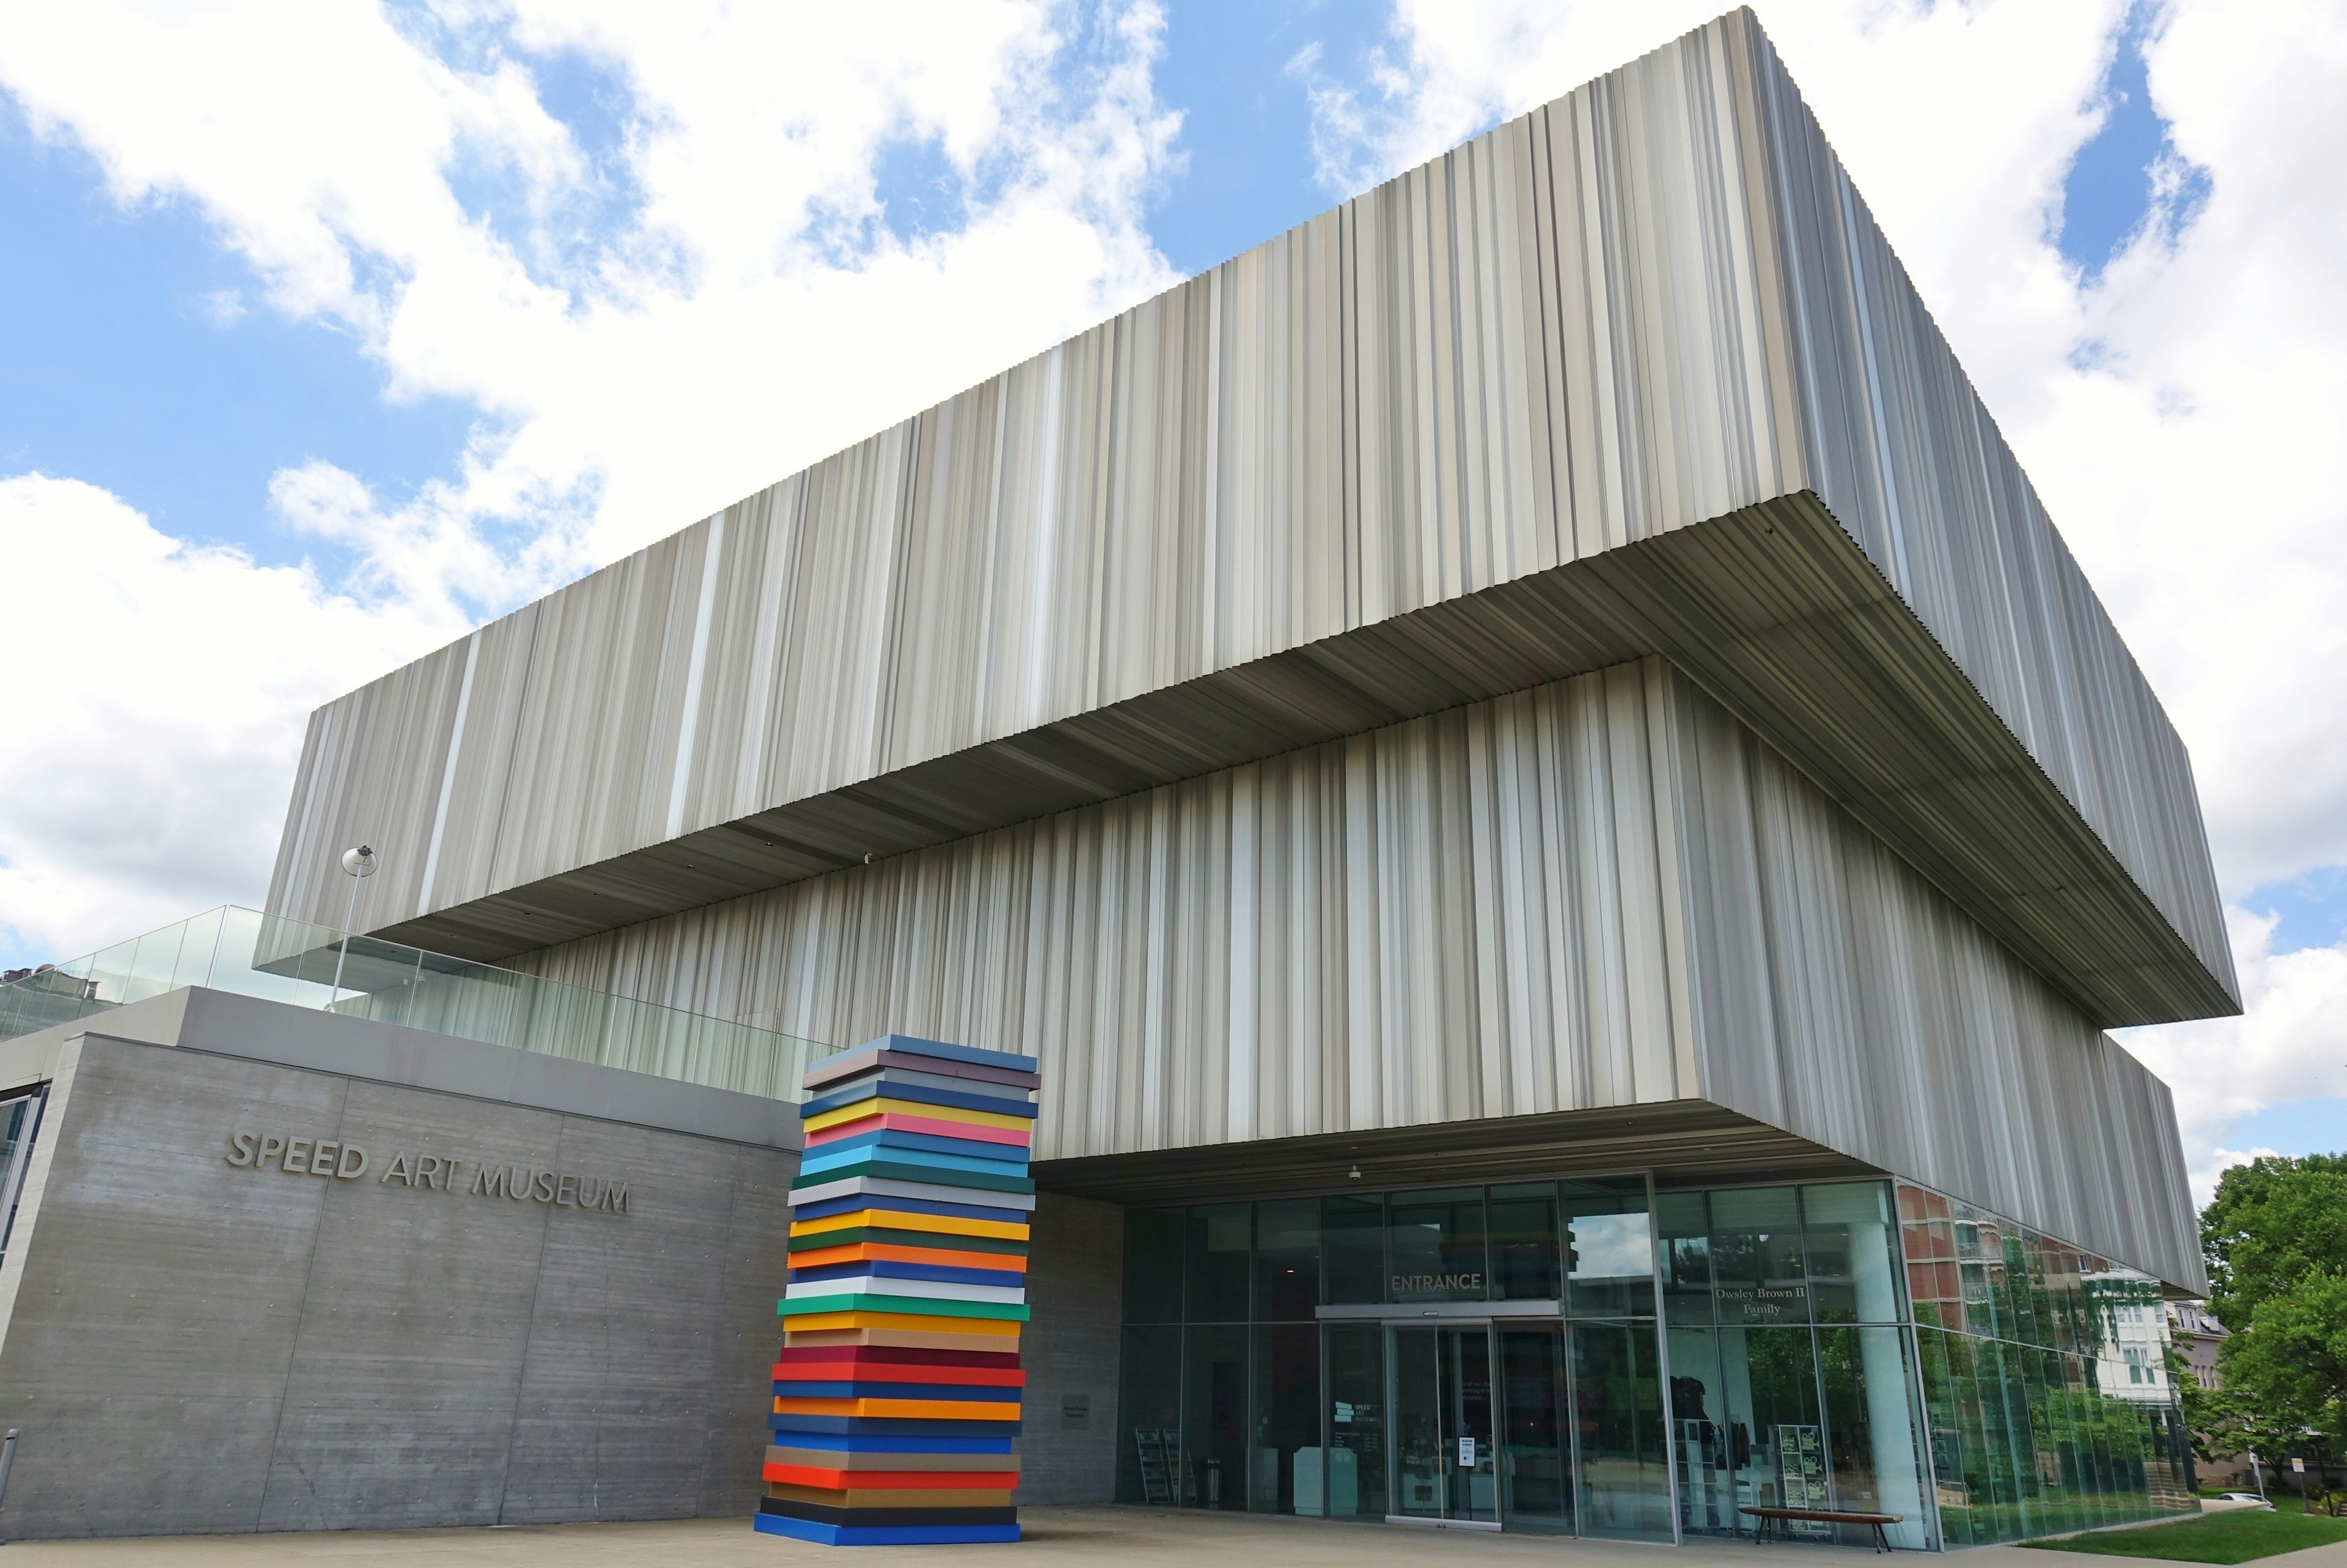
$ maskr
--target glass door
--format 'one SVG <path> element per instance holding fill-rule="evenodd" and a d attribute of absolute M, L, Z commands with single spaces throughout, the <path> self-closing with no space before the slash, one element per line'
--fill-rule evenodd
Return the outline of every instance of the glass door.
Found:
<path fill-rule="evenodd" d="M 1499 1469 L 1494 1443 L 1494 1393 L 1490 1326 L 1479 1323 L 1461 1326 L 1398 1327 L 1389 1330 L 1393 1450 L 1391 1515 L 1395 1520 L 1499 1526 Z"/>
<path fill-rule="evenodd" d="M 1575 1527 L 1570 1430 L 1565 1417 L 1570 1409 L 1564 1336 L 1561 1324 L 1549 1323 L 1530 1327 L 1501 1327 L 1497 1333 L 1502 1402 L 1499 1465 L 1504 1524 L 1511 1530 L 1571 1534 Z"/>

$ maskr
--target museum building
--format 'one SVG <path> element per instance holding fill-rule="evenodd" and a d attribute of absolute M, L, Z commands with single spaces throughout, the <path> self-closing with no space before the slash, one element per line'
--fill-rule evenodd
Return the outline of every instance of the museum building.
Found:
<path fill-rule="evenodd" d="M 1753 15 L 1738 10 L 321 709 L 312 718 L 265 914 L 227 909 L 0 989 L 6 1251 L 0 1255 L 0 1421 L 26 1431 L 0 1532 L 71 1534 L 751 1512 L 800 1089 L 810 1059 L 891 1031 L 1037 1060 L 1020 1503 L 1107 1501 L 1667 1542 L 1754 1532 L 1756 1506 L 1892 1514 L 1891 1543 L 1928 1550 L 2058 1532 L 2195 1507 L 2159 1303 L 2207 1292 L 2170 1093 L 2105 1030 L 2239 1010 L 2190 764 L 2177 733 Z M 184 1457 L 236 1435 L 258 1480 L 235 1494 Z M 347 938 L 345 849 L 379 852 Z"/>

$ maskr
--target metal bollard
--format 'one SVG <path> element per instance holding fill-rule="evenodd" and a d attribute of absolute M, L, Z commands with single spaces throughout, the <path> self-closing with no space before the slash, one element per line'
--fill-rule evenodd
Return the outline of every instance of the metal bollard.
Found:
<path fill-rule="evenodd" d="M 4 1504 L 8 1477 L 19 1435 L 19 1429 L 9 1429 L 5 1434 L 5 1440 L 0 1442 L 0 1504 Z M 0 1534 L 0 1540 L 5 1540 L 5 1536 Z"/>

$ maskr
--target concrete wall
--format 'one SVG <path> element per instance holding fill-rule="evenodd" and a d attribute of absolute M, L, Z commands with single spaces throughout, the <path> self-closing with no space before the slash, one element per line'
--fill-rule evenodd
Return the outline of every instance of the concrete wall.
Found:
<path fill-rule="evenodd" d="M 440 1525 L 742 1513 L 754 1509 L 784 1251 L 792 1152 L 208 1052 L 85 1035 L 50 1050 L 51 1105 L 0 1283 L 0 1424 L 24 1430 L 0 1526 L 8 1537 Z M 395 1149 L 616 1177 L 629 1184 L 626 1215 L 475 1195 L 383 1180 Z M 235 1128 L 274 1128 L 367 1148 L 369 1172 L 347 1182 L 231 1167 L 225 1157 Z"/>
<path fill-rule="evenodd" d="M 1114 1501 L 1124 1213 L 1121 1205 L 1044 1193 L 1035 1212 L 1030 1279 L 1031 1319 L 1020 1343 L 1028 1377 L 1020 1449 L 1022 1504 L 1107 1502 Z"/>

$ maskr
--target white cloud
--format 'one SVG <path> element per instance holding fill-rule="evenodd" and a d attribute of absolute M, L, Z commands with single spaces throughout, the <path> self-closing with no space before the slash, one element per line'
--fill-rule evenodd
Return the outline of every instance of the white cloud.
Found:
<path fill-rule="evenodd" d="M 224 330 L 233 327 L 249 314 L 241 292 L 231 287 L 206 292 L 198 303 L 208 323 L 218 329 Z"/>
<path fill-rule="evenodd" d="M 2236 1151 L 2225 1143 L 2245 1119 L 2270 1106 L 2310 1099 L 2347 1098 L 2347 943 L 2276 954 L 2270 948 L 2277 919 L 2234 907 L 2228 910 L 2229 927 L 2248 1006 L 2244 1016 L 2124 1031 L 2121 1040 L 2171 1086 L 2197 1196 L 2205 1202 L 2223 1168 L 2273 1150 Z"/>
<path fill-rule="evenodd" d="M 1154 105 L 1149 80 L 1163 19 L 1137 0 L 1082 12 L 1034 0 L 944 0 L 913 7 L 455 4 L 393 18 L 371 4 L 251 1 L 164 10 L 94 0 L 0 15 L 0 77 L 40 135 L 87 148 L 121 204 L 192 200 L 258 275 L 278 311 L 348 329 L 382 367 L 392 397 L 452 396 L 488 416 L 464 466 L 416 519 L 343 497 L 343 531 L 395 530 L 424 548 L 410 563 L 464 586 L 477 581 L 464 533 L 512 524 L 544 540 L 523 577 L 542 583 L 620 555 L 1043 347 L 1173 281 L 1142 226 L 1143 203 L 1168 167 L 1176 120 Z M 907 240 L 890 230 L 874 169 L 887 149 L 931 145 L 969 196 L 960 223 Z M 534 67 L 584 60 L 613 86 L 620 148 L 600 162 L 546 106 Z M 280 492 L 297 500 L 323 479 L 313 471 Z"/>
<path fill-rule="evenodd" d="M 369 605 L 329 590 L 305 568 L 261 568 L 236 550 L 194 548 L 167 537 L 111 494 L 85 484 L 33 475 L 0 479 L 0 554 L 10 574 L 9 613 L 0 617 L 0 665 L 14 673 L 7 723 L 0 728 L 0 918 L 36 958 L 60 959 L 169 922 L 226 897 L 256 904 L 264 890 L 309 709 L 395 661 L 464 631 L 463 616 L 446 601 Z"/>
<path fill-rule="evenodd" d="M 2083 296 L 2086 341 L 2103 351 L 2091 368 L 2045 366 L 2043 400 L 2011 433 L 2058 519 L 2191 746 L 2222 877 L 2231 894 L 2347 857 L 2347 620 L 2338 610 L 2347 597 L 2347 174 L 2333 151 L 2347 143 L 2347 107 L 2334 88 L 2347 68 L 2347 12 L 2327 5 L 2182 6 L 2149 53 L 2151 90 L 2182 154 L 2211 171 L 2207 209 L 2170 249 L 2156 228 Z"/>
<path fill-rule="evenodd" d="M 0 920 L 23 949 L 58 958 L 265 880 L 307 709 L 527 597 L 647 542 L 1092 323 L 1173 281 L 1143 227 L 1143 201 L 1170 168 L 1175 126 L 1150 92 L 1162 16 L 1146 0 L 938 0 L 916 5 L 809 7 L 454 1 L 390 12 L 362 0 L 237 0 L 165 7 L 94 1 L 0 10 L 0 81 L 40 137 L 86 149 L 123 208 L 190 204 L 254 273 L 255 285 L 200 302 L 218 326 L 255 307 L 344 330 L 380 367 L 390 398 L 454 397 L 482 414 L 457 471 L 395 502 L 325 461 L 279 472 L 267 497 L 282 526 L 357 564 L 338 582 L 175 545 L 106 494 L 32 476 L 8 482 L 8 538 L 40 551 L 43 612 L 6 625 L 16 671 L 36 671 L 45 720 L 1 734 Z M 928 148 L 962 200 L 907 238 L 892 229 L 876 172 L 886 151 Z M 607 88 L 590 137 L 548 109 L 554 65 Z"/>

